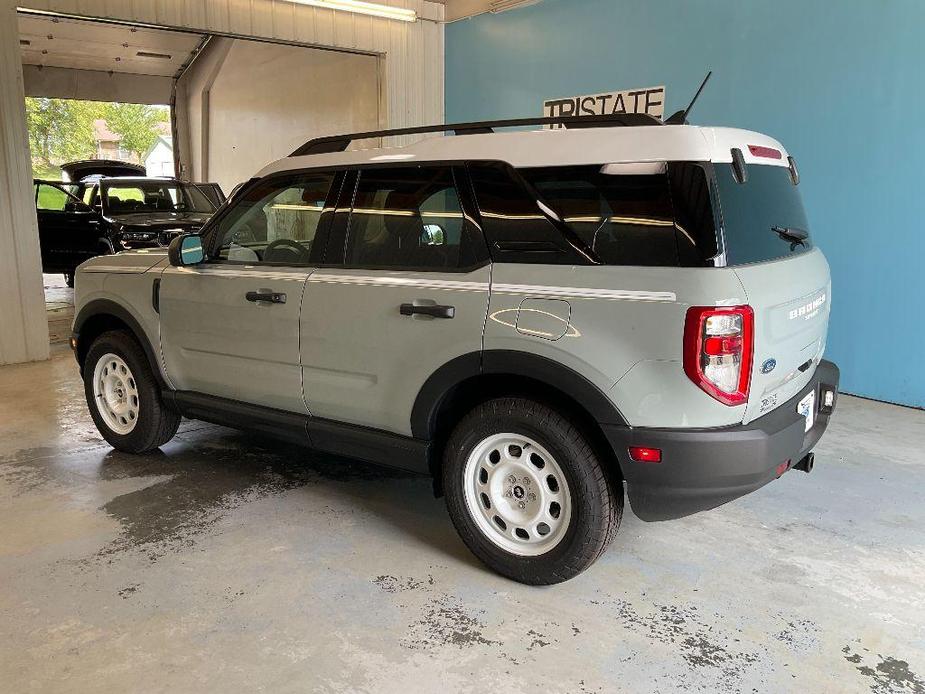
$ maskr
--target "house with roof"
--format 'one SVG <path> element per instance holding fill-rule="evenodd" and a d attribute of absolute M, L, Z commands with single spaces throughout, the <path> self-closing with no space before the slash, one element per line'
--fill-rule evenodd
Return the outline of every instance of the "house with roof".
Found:
<path fill-rule="evenodd" d="M 147 171 L 147 176 L 164 176 L 171 177 L 175 176 L 174 152 L 173 147 L 173 139 L 171 135 L 159 134 L 156 140 L 147 151 L 142 159 Z"/>
<path fill-rule="evenodd" d="M 110 130 L 105 119 L 95 119 L 93 122 L 94 142 L 96 150 L 95 157 L 99 159 L 107 159 L 133 162 L 138 164 L 138 158 L 134 153 L 124 149 L 121 145 L 122 139 L 121 135 Z"/>

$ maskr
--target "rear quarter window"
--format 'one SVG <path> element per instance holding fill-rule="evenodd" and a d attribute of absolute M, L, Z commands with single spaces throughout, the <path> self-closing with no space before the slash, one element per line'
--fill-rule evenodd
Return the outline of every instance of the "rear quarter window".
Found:
<path fill-rule="evenodd" d="M 533 167 L 514 170 L 502 165 L 469 165 L 485 228 L 497 260 L 509 262 L 585 264 L 589 262 L 627 266 L 694 267 L 712 265 L 718 248 L 707 166 L 696 162 L 656 162 L 652 163 Z"/>
<path fill-rule="evenodd" d="M 747 182 L 741 184 L 736 181 L 730 165 L 716 164 L 715 170 L 727 265 L 739 265 L 770 261 L 805 252 L 813 248 L 808 224 L 798 187 L 792 183 L 787 167 L 763 165 L 749 165 Z M 798 242 L 774 229 L 792 229 L 806 233 L 805 241 Z"/>

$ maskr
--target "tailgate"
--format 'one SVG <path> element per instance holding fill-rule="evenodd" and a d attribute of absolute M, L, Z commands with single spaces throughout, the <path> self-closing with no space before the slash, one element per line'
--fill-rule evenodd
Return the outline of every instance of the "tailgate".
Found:
<path fill-rule="evenodd" d="M 735 271 L 742 284 L 755 315 L 754 356 L 749 397 L 743 422 L 747 423 L 765 414 L 797 394 L 811 379 L 824 351 L 830 307 L 830 277 L 828 264 L 820 250 L 814 250 L 772 262 L 735 267 Z"/>

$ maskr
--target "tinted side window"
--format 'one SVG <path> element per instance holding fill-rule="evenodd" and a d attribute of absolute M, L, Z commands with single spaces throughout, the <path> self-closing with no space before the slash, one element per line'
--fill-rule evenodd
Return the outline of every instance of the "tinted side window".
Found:
<path fill-rule="evenodd" d="M 360 171 L 346 237 L 344 263 L 349 266 L 419 269 L 455 269 L 470 266 L 476 262 L 472 239 L 468 233 L 452 170 L 447 167 L 389 167 Z"/>
<path fill-rule="evenodd" d="M 325 209 L 325 203 L 334 179 L 335 173 L 312 173 L 261 182 L 237 198 L 236 204 L 220 221 L 216 231 L 219 236 L 217 255 L 220 259 L 239 262 L 302 265 L 314 262 L 323 250 L 315 245 Z"/>
<path fill-rule="evenodd" d="M 508 165 L 500 163 L 469 163 L 468 168 L 480 212 L 483 228 L 488 239 L 494 259 L 501 262 L 564 264 L 582 264 L 586 262 L 566 241 L 561 231 L 557 229 L 540 207 L 536 196 L 531 194 Z"/>
<path fill-rule="evenodd" d="M 712 259 L 719 253 L 717 228 L 713 200 L 709 183 L 709 170 L 705 164 L 690 162 L 673 162 L 668 165 L 669 182 L 673 208 L 680 265 L 685 266 L 712 265 Z"/>
<path fill-rule="evenodd" d="M 76 200 L 62 189 L 56 186 L 42 183 L 37 185 L 37 191 L 36 204 L 38 210 L 49 211 L 64 211 L 72 208 Z"/>
<path fill-rule="evenodd" d="M 521 169 L 520 173 L 537 192 L 540 198 L 592 251 L 598 262 L 611 265 L 658 266 L 703 265 L 716 253 L 716 241 L 706 177 L 702 168 L 694 164 L 634 163 Z"/>
<path fill-rule="evenodd" d="M 225 197 L 220 187 L 217 183 L 193 183 L 192 185 L 200 191 L 213 205 L 216 209 L 221 206 L 225 199 Z"/>

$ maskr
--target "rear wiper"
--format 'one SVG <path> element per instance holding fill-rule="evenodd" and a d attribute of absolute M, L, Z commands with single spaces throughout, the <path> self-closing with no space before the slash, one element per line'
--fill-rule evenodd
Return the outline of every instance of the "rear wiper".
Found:
<path fill-rule="evenodd" d="M 793 244 L 798 244 L 805 245 L 805 241 L 809 236 L 808 232 L 802 229 L 789 227 L 772 226 L 771 230 L 778 234 L 783 239 L 789 241 Z"/>

